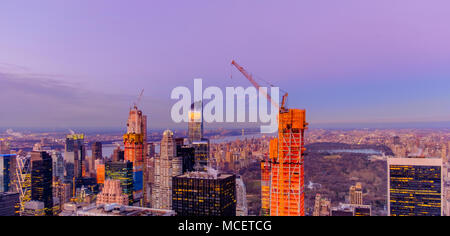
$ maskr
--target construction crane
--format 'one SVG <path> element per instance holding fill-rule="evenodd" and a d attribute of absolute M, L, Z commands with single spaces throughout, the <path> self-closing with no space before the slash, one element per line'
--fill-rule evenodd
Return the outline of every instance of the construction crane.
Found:
<path fill-rule="evenodd" d="M 144 89 L 142 89 L 139 95 L 136 100 L 133 104 L 133 107 L 136 108 L 137 108 L 137 106 L 140 102 L 142 98 L 144 91 Z"/>
<path fill-rule="evenodd" d="M 252 84 L 256 89 L 262 93 L 267 97 L 268 101 L 270 101 L 275 108 L 279 109 L 280 112 L 285 112 L 287 111 L 286 104 L 288 95 L 289 94 L 285 92 L 285 94 L 283 96 L 281 106 L 274 101 L 273 100 L 271 96 L 266 92 L 260 89 L 261 86 L 257 83 L 251 74 L 246 71 L 243 67 L 239 65 L 236 61 L 232 60 L 231 65 L 235 66 Z M 269 84 L 272 88 L 274 86 L 270 84 Z"/>

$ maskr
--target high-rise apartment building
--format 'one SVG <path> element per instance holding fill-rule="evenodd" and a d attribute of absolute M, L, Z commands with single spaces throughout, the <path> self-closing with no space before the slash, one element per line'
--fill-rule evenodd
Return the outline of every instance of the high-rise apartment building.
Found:
<path fill-rule="evenodd" d="M 45 215 L 49 216 L 53 215 L 53 192 L 52 185 L 53 187 L 52 176 L 52 159 L 50 155 L 46 152 L 42 151 L 33 151 L 31 154 L 31 200 L 36 201 L 43 202 Z"/>
<path fill-rule="evenodd" d="M 163 137 L 161 141 L 160 156 L 155 157 L 154 166 L 154 188 L 152 192 L 152 207 L 159 209 L 172 209 L 172 178 L 182 174 L 182 160 L 180 157 L 176 157 L 176 148 L 175 143 L 173 137 L 173 131 L 167 130 L 163 132 Z"/>
<path fill-rule="evenodd" d="M 349 198 L 350 204 L 357 205 L 363 205 L 363 199 L 362 184 L 359 182 L 355 183 L 357 184 L 351 186 L 349 190 Z"/>
<path fill-rule="evenodd" d="M 411 157 L 409 158 L 388 158 L 387 165 L 388 163 L 388 214 L 392 216 L 440 216 L 443 212 L 442 201 L 443 203 L 443 168 L 442 159 L 436 158 Z"/>
<path fill-rule="evenodd" d="M 173 191 L 172 198 L 173 204 L 172 209 L 176 212 L 178 216 L 236 216 L 236 176 L 228 174 L 220 174 L 204 172 L 189 172 L 173 178 Z"/>

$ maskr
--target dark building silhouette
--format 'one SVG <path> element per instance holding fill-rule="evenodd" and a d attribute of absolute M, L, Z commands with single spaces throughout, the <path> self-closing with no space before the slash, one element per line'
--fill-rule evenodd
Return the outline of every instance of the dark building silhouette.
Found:
<path fill-rule="evenodd" d="M 13 216 L 17 215 L 16 212 L 15 206 L 18 205 L 19 201 L 19 193 L 7 192 L 3 192 L 5 193 L 0 193 L 0 216 Z"/>
<path fill-rule="evenodd" d="M 52 159 L 50 155 L 46 152 L 42 151 L 33 151 L 31 154 L 31 200 L 35 201 L 39 201 L 44 203 L 44 209 L 45 215 L 49 216 L 53 215 L 53 202 L 52 179 Z"/>
<path fill-rule="evenodd" d="M 102 143 L 100 142 L 94 142 L 92 145 L 92 158 L 93 156 L 94 160 L 98 160 L 103 158 L 102 153 Z"/>
<path fill-rule="evenodd" d="M 119 162 L 124 161 L 124 151 L 118 146 L 113 152 L 113 156 L 112 161 L 115 162 Z"/>

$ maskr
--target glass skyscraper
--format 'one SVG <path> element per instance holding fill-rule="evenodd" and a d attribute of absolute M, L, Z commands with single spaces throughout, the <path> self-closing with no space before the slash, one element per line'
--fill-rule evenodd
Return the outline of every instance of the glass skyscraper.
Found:
<path fill-rule="evenodd" d="M 443 182 L 442 179 L 442 159 L 438 158 L 416 158 L 388 158 L 388 207 L 389 215 L 394 216 L 438 216 L 442 215 Z"/>

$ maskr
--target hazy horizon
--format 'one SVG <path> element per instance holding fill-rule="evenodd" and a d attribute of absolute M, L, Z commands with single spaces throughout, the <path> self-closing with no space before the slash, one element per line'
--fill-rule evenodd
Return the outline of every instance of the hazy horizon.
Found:
<path fill-rule="evenodd" d="M 259 0 L 243 1 L 236 0 L 220 1 L 193 0 L 189 1 L 150 1 L 138 0 L 131 2 L 108 0 L 59 1 L 55 0 L 30 1 L 4 0 L 0 8 L 0 70 L 1 127 L 124 127 L 129 109 L 141 90 L 145 90 L 140 107 L 148 117 L 149 129 L 183 128 L 186 124 L 174 124 L 170 118 L 170 108 L 177 101 L 169 99 L 171 90 L 178 86 L 193 87 L 193 78 L 203 78 L 204 86 L 216 86 L 221 88 L 252 85 L 229 63 L 234 59 L 258 78 L 268 81 L 289 93 L 289 107 L 306 109 L 307 121 L 313 126 L 352 125 L 358 127 L 364 124 L 437 123 L 447 127 L 450 120 L 450 66 L 450 26 L 449 2 L 444 0 L 430 2 L 409 0 L 363 2 L 358 0 L 330 1 L 302 1 L 298 0 L 274 1 Z"/>

